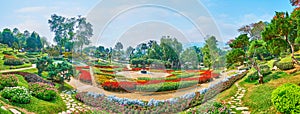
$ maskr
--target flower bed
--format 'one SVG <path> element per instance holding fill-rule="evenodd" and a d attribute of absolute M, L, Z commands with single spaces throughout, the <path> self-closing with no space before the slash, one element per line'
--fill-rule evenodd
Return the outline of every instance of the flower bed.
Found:
<path fill-rule="evenodd" d="M 53 84 L 55 83 L 47 81 L 42 78 L 39 76 L 38 75 L 26 72 L 6 72 L 8 73 L 3 73 L 4 75 L 9 74 L 17 74 L 23 76 L 28 83 L 33 83 L 37 82 L 46 83 L 51 85 L 55 85 Z"/>
<path fill-rule="evenodd" d="M 12 74 L 6 75 L 1 75 L 0 73 L 0 81 L 1 79 L 0 84 L 0 90 L 4 89 L 6 87 L 14 87 L 18 85 L 18 78 Z"/>
<path fill-rule="evenodd" d="M 6 87 L 3 91 L 1 95 L 4 98 L 8 99 L 13 102 L 16 103 L 22 104 L 26 104 L 30 102 L 31 97 L 29 92 L 28 89 L 27 89 L 24 87 Z"/>
<path fill-rule="evenodd" d="M 51 101 L 55 99 L 56 99 L 57 94 L 57 90 L 54 88 L 55 87 L 44 83 L 39 83 L 39 82 L 37 83 L 30 83 L 29 88 L 29 89 L 31 92 L 32 96 L 34 96 L 38 98 L 39 99 L 41 99 L 47 101 Z"/>
<path fill-rule="evenodd" d="M 80 81 L 91 84 L 92 83 L 92 79 L 91 75 L 89 71 L 83 69 L 83 68 L 88 69 L 89 69 L 89 66 L 83 66 L 85 67 L 80 66 L 79 68 L 77 65 L 76 70 L 80 71 L 80 75 L 78 76 Z"/>
<path fill-rule="evenodd" d="M 153 112 L 158 113 L 174 113 L 179 112 L 200 104 L 214 97 L 214 96 L 230 87 L 235 82 L 240 79 L 246 75 L 247 71 L 242 71 L 237 74 L 227 78 L 217 83 L 212 85 L 209 87 L 196 92 L 188 93 L 180 97 L 167 99 L 168 100 L 158 100 L 152 99 L 148 102 L 144 102 L 139 100 L 133 100 L 124 98 L 120 98 L 113 96 L 106 96 L 103 94 L 97 94 L 89 92 L 85 92 L 79 93 L 76 95 L 76 99 L 88 105 L 95 107 L 100 110 L 104 110 L 110 113 L 123 113 L 121 112 L 130 113 L 149 113 Z"/>

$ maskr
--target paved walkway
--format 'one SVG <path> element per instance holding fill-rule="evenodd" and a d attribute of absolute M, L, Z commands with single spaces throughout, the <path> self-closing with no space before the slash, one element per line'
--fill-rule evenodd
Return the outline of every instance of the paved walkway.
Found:
<path fill-rule="evenodd" d="M 32 66 L 30 67 L 23 68 L 15 69 L 5 70 L 1 70 L 0 73 L 12 72 L 19 71 L 26 70 L 34 68 L 36 68 L 36 64 L 32 64 Z"/>
<path fill-rule="evenodd" d="M 224 73 L 220 76 L 221 77 L 213 80 L 213 81 L 196 86 L 193 86 L 188 88 L 180 89 L 172 91 L 162 92 L 142 92 L 124 93 L 115 92 L 105 91 L 104 89 L 97 87 L 85 84 L 80 82 L 80 81 L 73 78 L 72 77 L 70 82 L 66 82 L 75 88 L 80 92 L 89 92 L 87 91 L 98 93 L 103 93 L 106 95 L 114 95 L 121 98 L 126 98 L 143 100 L 148 101 L 153 98 L 154 99 L 159 100 L 163 100 L 175 97 L 179 97 L 186 94 L 187 93 L 195 92 L 208 87 L 212 84 L 216 83 L 222 80 L 226 77 L 227 77 L 228 72 Z"/>
<path fill-rule="evenodd" d="M 238 89 L 237 93 L 233 96 L 232 96 L 230 101 L 227 103 L 231 106 L 230 109 L 232 114 L 238 113 L 245 114 L 250 114 L 250 112 L 248 107 L 244 107 L 242 103 L 242 100 L 241 99 L 243 98 L 246 91 L 245 88 L 242 87 L 238 85 L 238 82 L 236 82 L 235 85 L 236 87 L 237 85 Z"/>

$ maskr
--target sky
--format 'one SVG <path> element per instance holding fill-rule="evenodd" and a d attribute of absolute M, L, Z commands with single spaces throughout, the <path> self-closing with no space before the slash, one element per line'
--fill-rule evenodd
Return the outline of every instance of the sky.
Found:
<path fill-rule="evenodd" d="M 289 0 L 258 0 L 87 0 L 6 0 L 1 3 L 0 28 L 1 32 L 5 28 L 19 28 L 20 31 L 29 30 L 30 32 L 35 31 L 41 35 L 47 37 L 48 41 L 53 42 L 54 35 L 49 28 L 48 20 L 53 13 L 67 17 L 75 17 L 79 15 L 86 17 L 89 22 L 93 25 L 94 33 L 91 45 L 97 46 L 102 45 L 108 47 L 112 47 L 116 42 L 121 41 L 125 47 L 131 45 L 133 46 L 151 39 L 158 40 L 163 36 L 169 36 L 177 38 L 180 42 L 187 43 L 203 42 L 208 35 L 215 35 L 219 41 L 224 42 L 234 38 L 238 35 L 237 29 L 244 25 L 260 21 L 270 21 L 276 11 L 286 11 L 291 12 L 294 8 L 289 4 Z"/>

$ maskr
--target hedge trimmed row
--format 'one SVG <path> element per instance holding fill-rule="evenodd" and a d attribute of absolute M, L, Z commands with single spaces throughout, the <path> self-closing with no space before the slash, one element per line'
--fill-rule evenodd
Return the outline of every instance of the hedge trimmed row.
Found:
<path fill-rule="evenodd" d="M 291 62 L 274 62 L 274 65 L 278 67 L 278 68 L 282 70 L 287 70 L 295 68 L 294 67 L 293 63 Z"/>

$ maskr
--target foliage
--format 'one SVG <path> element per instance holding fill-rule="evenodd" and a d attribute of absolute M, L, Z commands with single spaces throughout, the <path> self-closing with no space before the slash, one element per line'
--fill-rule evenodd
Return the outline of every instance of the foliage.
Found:
<path fill-rule="evenodd" d="M 199 60 L 200 60 L 198 57 L 198 55 L 194 47 L 190 47 L 183 51 L 183 54 L 182 52 L 180 58 L 181 62 L 186 66 L 184 67 L 188 69 L 190 67 L 194 69 L 196 69 L 198 66 L 200 62 Z"/>
<path fill-rule="evenodd" d="M 48 66 L 47 70 L 49 71 L 48 74 L 48 78 L 54 81 L 58 81 L 59 83 L 64 84 L 62 83 L 66 80 L 69 81 L 71 76 L 73 76 L 74 72 L 75 69 L 74 69 L 72 65 L 67 63 L 68 62 L 62 61 L 64 62 L 55 64 L 53 63 Z"/>
<path fill-rule="evenodd" d="M 278 67 L 278 68 L 282 70 L 287 70 L 295 68 L 294 67 L 293 63 L 291 62 L 274 62 L 274 65 Z"/>
<path fill-rule="evenodd" d="M 23 61 L 19 60 L 21 59 L 15 59 L 11 58 L 9 59 L 5 59 L 4 64 L 5 65 L 14 66 L 23 65 L 24 64 Z"/>
<path fill-rule="evenodd" d="M 2 73 L 5 74 L 17 74 L 23 76 L 28 83 L 32 83 L 39 82 L 46 83 L 51 85 L 55 85 L 53 84 L 55 83 L 49 82 L 45 80 L 39 76 L 35 74 L 26 72 L 11 72 L 7 73 Z"/>
<path fill-rule="evenodd" d="M 39 58 L 37 59 L 36 66 L 38 70 L 38 75 L 41 76 L 42 76 L 42 72 L 46 70 L 49 65 L 53 63 L 53 60 L 47 57 L 48 56 L 43 56 L 45 57 Z"/>
<path fill-rule="evenodd" d="M 294 84 L 287 83 L 279 87 L 272 92 L 272 102 L 275 106 L 278 111 L 284 113 L 300 113 L 300 104 L 299 106 L 300 98 L 300 87 Z"/>
<path fill-rule="evenodd" d="M 1 75 L 0 73 L 0 81 L 1 79 L 0 84 L 0 90 L 1 90 L 6 87 L 14 87 L 18 85 L 18 80 L 16 76 L 12 75 Z"/>
<path fill-rule="evenodd" d="M 237 62 L 243 63 L 243 62 L 245 58 L 244 59 L 245 53 L 241 48 L 236 48 L 234 49 L 233 49 L 226 54 L 226 62 L 228 65 L 228 67 L 235 63 L 239 63 Z"/>
<path fill-rule="evenodd" d="M 151 92 L 155 91 L 157 92 L 164 91 L 177 90 L 177 89 L 189 87 L 194 85 L 198 84 L 198 81 L 182 81 L 180 82 L 167 82 L 158 84 L 142 85 L 137 86 L 136 90 L 137 89 L 139 91 L 153 91 Z"/>
<path fill-rule="evenodd" d="M 31 83 L 29 86 L 29 90 L 31 91 L 31 95 L 43 100 L 50 101 L 51 101 L 55 99 L 56 99 L 57 95 L 57 93 L 54 87 L 50 85 L 43 83 Z"/>
<path fill-rule="evenodd" d="M 31 97 L 29 92 L 28 89 L 27 89 L 24 87 L 6 87 L 2 92 L 1 96 L 7 99 L 9 99 L 13 102 L 22 104 L 26 104 L 30 102 Z"/>

